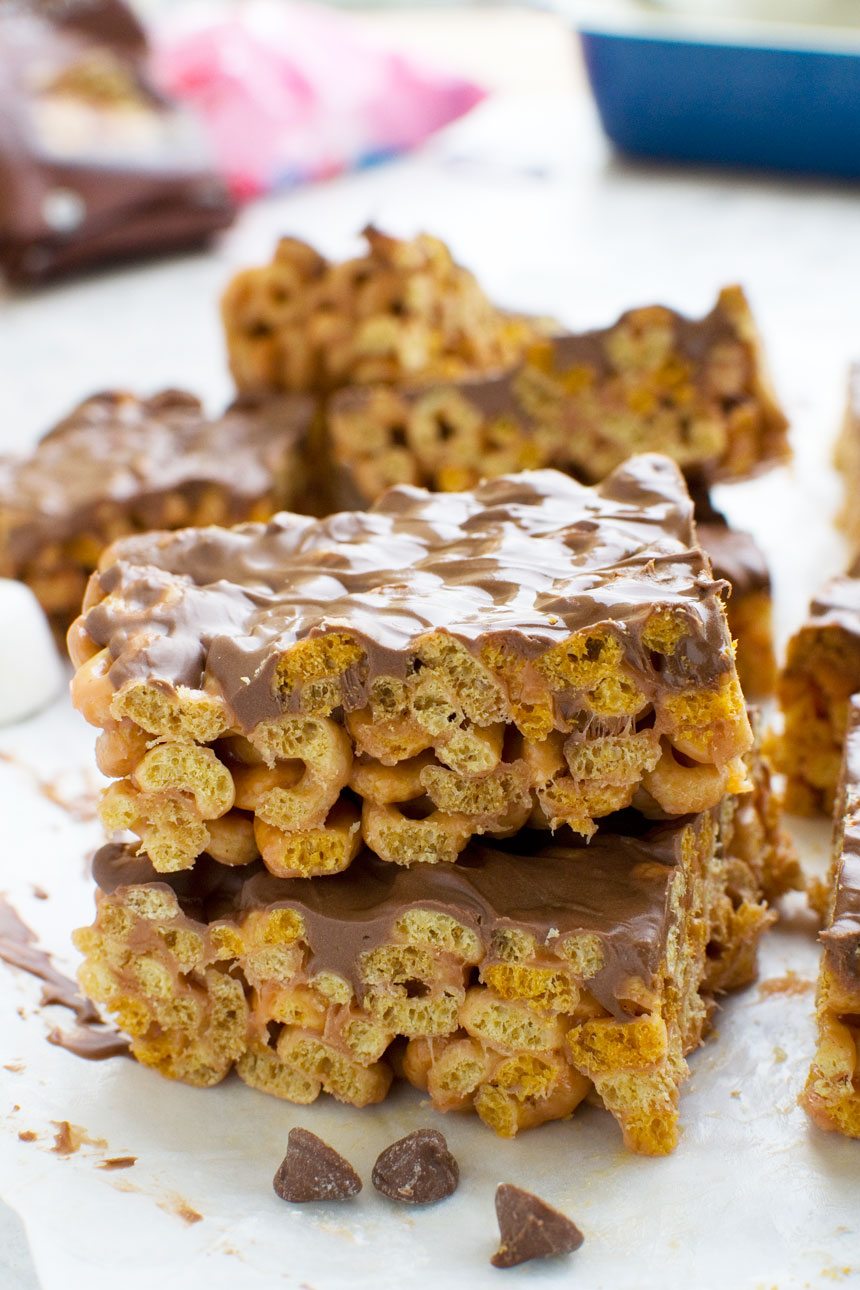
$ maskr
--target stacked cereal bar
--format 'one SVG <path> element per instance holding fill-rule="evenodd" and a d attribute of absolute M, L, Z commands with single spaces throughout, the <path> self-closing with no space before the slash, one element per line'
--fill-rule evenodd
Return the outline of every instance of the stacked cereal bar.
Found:
<path fill-rule="evenodd" d="M 784 729 L 774 748 L 774 761 L 787 778 L 786 803 L 794 810 L 806 814 L 819 809 L 831 811 L 839 776 L 843 745 L 851 696 L 860 691 L 860 569 L 856 566 L 847 574 L 829 580 L 811 603 L 809 618 L 789 641 L 786 660 L 778 678 L 777 692 L 784 716 Z"/>
<path fill-rule="evenodd" d="M 507 372 L 414 386 L 381 384 L 341 391 L 329 401 L 328 451 L 334 469 L 337 501 L 356 506 L 371 502 L 390 484 L 406 482 L 441 490 L 468 488 L 483 476 L 549 465 L 589 481 L 598 481 L 633 453 L 660 451 L 708 482 L 745 477 L 787 458 L 786 421 L 772 393 L 755 325 L 740 288 L 724 289 L 710 315 L 693 321 L 660 306 L 632 310 L 606 330 L 533 339 L 520 362 Z"/>
<path fill-rule="evenodd" d="M 709 809 L 748 784 L 742 757 L 753 743 L 719 591 L 694 535 L 691 503 L 678 470 L 665 457 L 634 458 L 593 489 L 550 470 L 486 481 L 471 492 L 437 495 L 410 488 L 393 489 L 371 511 L 337 514 L 322 522 L 286 513 L 265 524 L 132 537 L 114 545 L 90 585 L 83 615 L 70 634 L 76 705 L 99 728 L 98 765 L 114 780 L 102 802 L 104 825 L 136 833 L 158 871 L 188 869 L 203 851 L 230 865 L 261 858 L 282 878 L 334 873 L 351 864 L 363 841 L 381 858 L 397 864 L 454 861 L 475 834 L 506 838 L 528 824 L 591 836 L 597 819 L 633 804 L 677 815 Z"/>
<path fill-rule="evenodd" d="M 860 1076 L 858 1072 L 858 1044 L 860 1040 L 860 697 L 851 700 L 840 780 L 835 808 L 829 906 L 825 930 L 820 935 L 823 946 L 817 993 L 818 1045 L 801 1102 L 818 1126 L 860 1138 Z"/>
<path fill-rule="evenodd" d="M 424 234 L 410 241 L 394 239 L 371 227 L 364 230 L 367 254 L 342 263 L 330 263 L 307 244 L 294 238 L 281 238 L 270 264 L 241 271 L 230 283 L 223 298 L 222 311 L 231 370 L 240 392 L 307 391 L 324 394 L 346 385 L 449 377 L 507 367 L 518 359 L 526 343 L 540 333 L 532 323 L 494 308 L 470 273 L 455 263 L 444 243 Z"/>
<path fill-rule="evenodd" d="M 105 825 L 139 838 L 103 851 L 95 871 L 101 890 L 95 926 L 78 933 L 86 989 L 115 1013 L 140 1059 L 172 1077 L 210 1085 L 235 1066 L 247 1082 L 294 1101 L 311 1102 L 322 1090 L 357 1106 L 383 1099 L 395 1069 L 426 1090 L 439 1110 L 471 1106 L 502 1135 L 570 1113 L 592 1087 L 618 1119 L 632 1149 L 659 1154 L 673 1148 L 685 1053 L 699 1041 L 714 993 L 752 978 L 757 940 L 772 918 L 765 901 L 797 882 L 739 688 L 720 593 L 693 533 L 692 505 L 677 468 L 665 457 L 636 457 L 591 489 L 551 470 L 499 478 L 457 495 L 396 488 L 371 510 L 317 521 L 284 513 L 269 523 L 126 538 L 106 553 L 70 639 L 76 705 L 99 728 L 98 763 L 114 779 L 102 803 Z"/>
<path fill-rule="evenodd" d="M 0 459 L 0 575 L 27 581 L 58 630 L 65 632 L 79 611 L 87 580 L 105 547 L 121 535 L 148 530 L 266 518 L 283 506 L 296 504 L 302 490 L 300 447 L 310 428 L 314 407 L 309 399 L 296 395 L 258 405 L 241 401 L 214 422 L 206 418 L 197 398 L 171 389 L 145 400 L 120 392 L 103 393 L 84 401 L 43 438 L 29 457 Z"/>
<path fill-rule="evenodd" d="M 678 1142 L 678 1090 L 688 1071 L 683 1056 L 699 1043 L 716 993 L 753 979 L 758 938 L 773 919 L 762 898 L 791 884 L 780 844 L 756 795 L 745 812 L 731 796 L 709 811 L 621 834 L 601 829 L 589 844 L 546 846 L 527 833 L 496 849 L 472 844 L 454 866 L 388 866 L 366 851 L 348 871 L 328 880 L 274 878 L 259 863 L 237 871 L 203 858 L 192 873 L 162 876 L 128 847 L 108 846 L 97 856 L 98 912 L 94 926 L 75 934 L 87 958 L 80 975 L 86 990 L 110 1009 L 131 1036 L 135 1057 L 164 1074 L 200 1085 L 216 1084 L 234 1065 L 246 1083 L 291 1101 L 308 1104 L 323 1091 L 357 1107 L 384 1099 L 396 1070 L 425 1091 L 438 1111 L 473 1108 L 502 1137 L 571 1113 L 592 1088 L 619 1122 L 628 1148 L 647 1154 L 665 1154 Z"/>

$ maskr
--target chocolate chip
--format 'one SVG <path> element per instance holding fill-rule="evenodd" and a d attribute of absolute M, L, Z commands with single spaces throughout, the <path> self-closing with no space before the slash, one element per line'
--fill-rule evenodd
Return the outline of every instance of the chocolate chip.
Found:
<path fill-rule="evenodd" d="M 414 1132 L 395 1142 L 380 1154 L 373 1168 L 372 1181 L 375 1188 L 389 1198 L 410 1204 L 428 1204 L 437 1202 L 452 1194 L 456 1190 L 459 1180 L 459 1168 L 457 1162 L 448 1149 L 444 1136 L 436 1130 L 424 1129 Z"/>
<path fill-rule="evenodd" d="M 323 1200 L 334 1201 L 344 1200 L 358 1193 L 362 1187 L 361 1179 L 346 1159 L 313 1133 L 301 1128 L 294 1128 L 289 1132 L 287 1152 L 273 1179 L 274 1189 L 278 1196 L 292 1204 Z"/>
<path fill-rule="evenodd" d="M 510 1184 L 500 1184 L 496 1191 L 495 1204 L 501 1239 L 500 1247 L 490 1260 L 492 1265 L 499 1268 L 508 1268 L 536 1258 L 543 1258 L 573 1252 L 584 1242 L 583 1234 L 571 1220 L 536 1196 Z"/>

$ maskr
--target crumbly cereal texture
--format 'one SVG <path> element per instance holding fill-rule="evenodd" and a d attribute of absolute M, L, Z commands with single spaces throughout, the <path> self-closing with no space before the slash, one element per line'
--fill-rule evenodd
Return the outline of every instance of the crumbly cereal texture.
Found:
<path fill-rule="evenodd" d="M 834 815 L 834 833 L 827 916 L 821 937 L 822 947 L 816 1002 L 817 1046 L 801 1102 L 809 1115 L 822 1129 L 838 1131 L 850 1137 L 860 1137 L 860 1074 L 856 1063 L 860 1038 L 860 840 L 860 698 L 854 697 L 850 703 L 848 728 Z"/>
<path fill-rule="evenodd" d="M 833 809 L 840 771 L 851 696 L 860 691 L 860 572 L 857 565 L 847 574 L 830 580 L 813 600 L 807 621 L 789 641 L 785 663 L 778 676 L 777 693 L 783 714 L 783 733 L 774 741 L 773 754 L 776 768 L 786 776 L 786 807 L 804 815 Z"/>
<path fill-rule="evenodd" d="M 244 870 L 204 859 L 191 871 L 161 876 L 129 847 L 107 846 L 94 865 L 100 892 L 95 924 L 77 933 L 82 983 L 130 1035 L 134 1056 L 163 1074 L 200 1085 L 216 1083 L 234 1066 L 246 1083 L 290 1101 L 307 1105 L 323 1092 L 359 1108 L 385 1098 L 395 1071 L 423 1090 L 436 1110 L 471 1110 L 503 1137 L 569 1114 L 593 1090 L 614 1116 L 629 1149 L 654 1156 L 672 1151 L 678 1138 L 678 1093 L 687 1071 L 684 1055 L 698 1044 L 710 1018 L 714 995 L 755 978 L 757 941 L 773 919 L 763 894 L 783 889 L 788 878 L 759 792 L 676 822 L 639 826 L 629 835 L 598 831 L 589 844 L 544 847 L 534 832 L 494 848 L 471 846 L 456 866 L 393 866 L 366 852 L 346 872 L 323 881 L 275 878 L 259 863 Z"/>
<path fill-rule="evenodd" d="M 245 392 L 305 391 L 327 393 L 342 386 L 450 377 L 509 366 L 541 332 L 539 324 L 499 310 L 488 301 L 472 274 L 455 263 L 446 245 L 425 233 L 404 242 L 370 227 L 364 230 L 366 254 L 339 264 L 327 261 L 310 246 L 294 238 L 280 239 L 271 264 L 240 271 L 228 285 L 221 305 L 231 370 L 238 389 Z"/>
<path fill-rule="evenodd" d="M 604 331 L 534 338 L 517 364 L 506 372 L 394 386 L 388 376 L 367 388 L 343 389 L 330 400 L 327 422 L 328 451 L 339 505 L 368 504 L 391 484 L 410 483 L 447 491 L 471 487 L 482 477 L 551 464 L 587 481 L 599 481 L 634 453 L 652 451 L 668 454 L 686 471 L 708 481 L 746 477 L 788 458 L 787 423 L 772 389 L 758 334 L 744 295 L 739 287 L 726 287 L 709 315 L 694 321 L 661 306 L 633 309 Z"/>

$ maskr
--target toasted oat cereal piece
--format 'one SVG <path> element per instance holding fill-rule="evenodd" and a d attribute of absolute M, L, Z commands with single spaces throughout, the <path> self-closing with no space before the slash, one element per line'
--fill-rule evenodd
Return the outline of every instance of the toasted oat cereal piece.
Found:
<path fill-rule="evenodd" d="M 207 419 L 196 397 L 170 389 L 145 400 L 123 392 L 100 393 L 83 402 L 41 440 L 29 457 L 0 459 L 0 576 L 19 578 L 31 586 L 58 631 L 65 632 L 80 609 L 87 581 L 105 547 L 122 535 L 149 530 L 267 518 L 283 505 L 298 505 L 303 493 L 299 448 L 310 427 L 314 404 L 305 398 L 281 398 L 258 408 L 250 401 L 235 405 L 217 420 Z"/>
<path fill-rule="evenodd" d="M 401 1070 L 440 1111 L 471 1108 L 502 1137 L 570 1114 L 593 1089 L 617 1120 L 629 1149 L 651 1155 L 671 1152 L 678 1138 L 678 1093 L 687 1071 L 684 1055 L 698 1044 L 711 1012 L 714 994 L 754 978 L 757 941 L 774 918 L 763 896 L 784 878 L 763 820 L 757 831 L 741 821 L 737 801 L 728 798 L 707 812 L 653 825 L 628 812 L 629 834 L 600 829 L 588 844 L 546 847 L 540 834 L 524 832 L 496 849 L 471 844 L 457 865 L 396 867 L 366 852 L 347 870 L 328 879 L 280 879 L 257 863 L 242 870 L 202 858 L 190 873 L 162 876 L 127 847 L 104 847 L 93 869 L 101 888 L 95 925 L 75 934 L 85 958 L 80 981 L 131 1036 L 134 1054 L 165 1074 L 197 1083 L 215 1082 L 233 1065 L 251 1086 L 303 1105 L 325 1093 L 359 1108 L 382 1100 L 392 1080 L 392 1043 L 407 1040 Z"/>
<path fill-rule="evenodd" d="M 727 286 L 708 316 L 694 321 L 660 306 L 631 310 L 606 330 L 536 339 L 517 366 L 506 372 L 409 387 L 383 378 L 370 389 L 347 389 L 333 396 L 328 409 L 328 447 L 340 504 L 367 505 L 392 483 L 411 483 L 445 491 L 472 487 L 480 478 L 550 464 L 591 482 L 602 479 L 633 453 L 655 451 L 669 455 L 684 469 L 710 481 L 745 477 L 787 459 L 786 421 L 773 393 L 756 328 L 741 288 Z"/>
<path fill-rule="evenodd" d="M 777 693 L 784 719 L 782 735 L 775 740 L 773 752 L 776 768 L 787 776 L 786 806 L 801 814 L 832 810 L 841 764 L 844 738 L 851 696 L 860 691 L 860 565 L 856 565 L 845 575 L 834 578 L 825 584 L 811 603 L 808 619 L 789 641 L 785 662 L 778 676 Z"/>
<path fill-rule="evenodd" d="M 722 515 L 712 509 L 707 519 L 700 518 L 697 504 L 697 536 L 711 563 L 716 578 L 725 580 L 731 585 L 731 593 L 726 607 L 729 629 L 737 647 L 737 669 L 742 690 L 747 699 L 759 700 L 773 694 L 776 677 L 776 663 L 773 632 L 773 614 L 770 573 L 763 553 L 751 534 L 731 528 Z"/>
<path fill-rule="evenodd" d="M 271 264 L 240 271 L 228 285 L 221 305 L 232 374 L 239 389 L 246 392 L 305 391 L 325 393 L 346 385 L 448 377 L 507 366 L 518 358 L 528 342 L 541 333 L 542 326 L 494 308 L 470 273 L 455 263 L 443 242 L 424 234 L 405 242 L 369 227 L 364 230 L 367 254 L 342 263 L 330 263 L 305 243 L 290 237 L 280 239 Z"/>
<path fill-rule="evenodd" d="M 282 877 L 338 872 L 353 860 L 361 841 L 394 865 L 454 862 L 474 835 L 508 838 L 527 823 L 591 835 L 598 819 L 630 805 L 642 789 L 670 816 L 705 810 L 751 786 L 743 758 L 752 741 L 718 585 L 695 538 L 691 504 L 679 471 L 666 457 L 642 456 L 627 463 L 594 489 L 553 470 L 503 477 L 456 495 L 394 488 L 369 512 L 341 513 L 322 521 L 285 513 L 265 524 L 140 536 L 115 543 L 89 585 L 84 613 L 70 633 L 75 703 L 100 730 L 99 765 L 114 778 L 101 808 L 108 829 L 135 831 L 159 871 L 186 869 L 212 846 L 213 823 L 237 810 L 253 818 L 253 841 L 272 872 Z"/>
<path fill-rule="evenodd" d="M 860 1041 L 860 696 L 851 699 L 841 774 L 836 798 L 828 912 L 821 936 L 822 947 L 816 1001 L 817 1023 L 817 1048 L 800 1103 L 819 1127 L 840 1132 L 851 1137 L 860 1137 L 860 1071 L 858 1067 L 858 1045 Z"/>

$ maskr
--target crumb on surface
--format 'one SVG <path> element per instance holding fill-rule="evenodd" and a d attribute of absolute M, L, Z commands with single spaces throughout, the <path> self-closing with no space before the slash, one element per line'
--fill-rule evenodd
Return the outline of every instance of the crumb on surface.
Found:
<path fill-rule="evenodd" d="M 790 969 L 783 976 L 770 978 L 759 983 L 758 990 L 759 997 L 767 997 L 777 994 L 782 994 L 791 996 L 806 994 L 814 988 L 814 983 L 811 979 L 798 976 L 795 970 Z"/>
<path fill-rule="evenodd" d="M 30 1142 L 37 1140 L 38 1135 L 33 1131 L 28 1130 L 24 1131 L 19 1131 L 18 1137 L 21 1141 Z"/>
<path fill-rule="evenodd" d="M 97 1167 L 104 1170 L 115 1170 L 128 1168 L 134 1166 L 137 1161 L 137 1156 L 125 1156 L 109 1157 L 97 1163 Z"/>
<path fill-rule="evenodd" d="M 51 1120 L 51 1123 L 56 1126 L 57 1131 L 54 1136 L 54 1145 L 50 1150 L 56 1154 L 66 1156 L 77 1152 L 84 1143 L 99 1147 L 107 1147 L 106 1139 L 90 1137 L 86 1129 L 81 1126 L 73 1124 L 66 1120 L 60 1121 Z"/>

